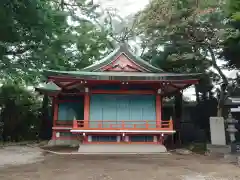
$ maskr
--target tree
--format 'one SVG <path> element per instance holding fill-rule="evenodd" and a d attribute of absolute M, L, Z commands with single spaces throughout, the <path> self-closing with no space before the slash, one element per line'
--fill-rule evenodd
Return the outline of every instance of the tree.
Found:
<path fill-rule="evenodd" d="M 226 39 L 223 44 L 223 50 L 221 54 L 221 56 L 225 58 L 227 62 L 227 67 L 232 68 L 230 69 L 235 69 L 235 68 L 239 69 L 240 67 L 239 59 L 240 55 L 239 48 L 240 50 L 240 32 L 239 34 L 240 26 L 240 2 L 236 0 L 229 0 L 229 3 L 227 7 L 227 15 L 229 19 L 228 24 L 229 26 L 227 30 L 227 35 Z"/>
<path fill-rule="evenodd" d="M 227 89 L 228 81 L 221 68 L 217 64 L 216 60 L 219 54 L 220 46 L 222 42 L 222 33 L 225 27 L 224 19 L 225 19 L 222 7 L 223 3 L 222 1 L 215 1 L 177 0 L 168 1 L 164 0 L 153 0 L 147 8 L 138 14 L 139 22 L 139 33 L 146 43 L 143 44 L 145 51 L 146 49 L 145 56 L 152 60 L 156 65 L 161 66 L 161 68 L 176 72 L 194 72 L 207 73 L 207 69 L 211 66 L 219 73 L 214 75 L 214 80 L 220 80 L 221 86 L 220 96 L 218 106 L 218 115 L 221 116 L 222 114 L 224 95 Z M 211 80 L 207 80 L 211 85 Z M 209 88 L 208 84 L 205 88 Z"/>
<path fill-rule="evenodd" d="M 90 20 L 98 17 L 96 10 L 97 7 L 90 2 L 88 4 L 86 0 L 71 2 L 73 1 L 41 0 L 27 0 L 19 1 L 3 0 L 0 9 L 0 19 L 1 25 L 0 29 L 1 33 L 0 38 L 0 64 L 1 70 L 0 72 L 3 79 L 17 79 L 28 83 L 39 82 L 40 74 L 43 68 L 52 69 L 70 70 L 83 68 L 102 56 L 106 52 L 111 48 L 106 34 Z M 76 16 L 73 12 L 78 12 L 79 16 Z M 80 2 L 82 3 L 74 4 L 76 2 Z"/>
<path fill-rule="evenodd" d="M 17 84 L 12 84 L 8 83 L 3 85 L 0 89 L 0 105 L 1 111 L 0 116 L 0 120 L 3 124 L 3 140 L 5 141 L 10 140 L 14 141 L 25 140 L 33 140 L 37 138 L 36 134 L 39 130 L 40 124 L 39 113 L 40 105 L 40 101 L 35 98 L 36 96 L 32 93 Z"/>
<path fill-rule="evenodd" d="M 31 74 L 35 73 L 36 69 L 41 68 L 43 63 L 41 60 L 36 58 L 39 54 L 39 52 L 44 52 L 49 45 L 53 42 L 54 36 L 67 24 L 63 21 L 65 20 L 65 15 L 51 8 L 49 1 L 40 1 L 36 0 L 30 1 L 31 0 L 15 1 L 3 0 L 0 11 L 1 32 L 0 39 L 0 44 L 1 74 L 2 78 L 18 77 L 19 74 L 21 78 L 25 74 L 30 72 Z"/>
<path fill-rule="evenodd" d="M 1 0 L 0 14 L 1 30 L 0 39 L 0 67 L 1 81 L 10 80 L 22 85 L 31 85 L 35 83 L 40 83 L 42 69 L 77 70 L 91 64 L 94 61 L 100 58 L 112 48 L 112 44 L 108 39 L 107 31 L 97 25 L 97 20 L 100 15 L 97 11 L 98 6 L 87 0 L 70 0 L 66 1 L 62 0 L 25 0 L 19 1 Z M 42 103 L 41 113 L 43 124 L 44 127 L 49 116 L 48 110 L 49 108 L 49 99 L 45 96 Z M 16 119 L 16 123 L 21 122 L 21 118 L 26 116 L 17 112 L 19 116 L 18 119 L 14 118 L 10 118 L 10 107 L 4 111 L 4 118 L 7 123 L 7 116 L 10 122 Z M 12 102 L 12 108 L 15 107 L 15 102 Z M 5 104 L 8 102 L 5 98 Z M 13 124 L 9 127 L 15 127 Z M 11 128 L 8 132 L 12 132 Z M 13 93 L 19 93 L 14 91 Z M 45 131 L 43 134 L 44 138 Z"/>

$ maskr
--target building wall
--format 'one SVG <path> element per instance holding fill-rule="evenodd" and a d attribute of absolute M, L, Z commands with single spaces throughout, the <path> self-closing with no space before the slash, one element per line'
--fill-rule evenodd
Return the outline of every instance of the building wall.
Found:
<path fill-rule="evenodd" d="M 143 142 L 142 143 L 146 142 L 151 143 L 161 143 L 157 140 L 159 139 L 159 135 L 127 135 L 123 137 L 124 136 L 114 134 L 112 135 L 88 135 L 86 140 L 85 143 L 108 142 L 122 143 L 122 142 L 139 143 Z"/>
<path fill-rule="evenodd" d="M 155 99 L 155 95 L 130 95 L 110 94 L 95 94 L 90 96 L 90 127 L 97 127 L 98 123 L 102 123 L 103 121 L 103 126 L 109 126 L 109 124 L 119 124 L 123 121 L 129 121 L 127 124 L 132 127 L 132 124 L 144 124 L 141 122 L 129 122 L 132 121 L 149 121 L 149 123 L 152 127 L 156 127 L 156 116 Z M 138 125 L 139 128 L 142 125 Z M 111 121 L 113 122 L 106 122 Z"/>
<path fill-rule="evenodd" d="M 90 96 L 90 127 L 97 127 L 98 122 L 103 122 L 103 127 L 109 127 L 110 124 L 119 124 L 123 121 L 149 121 L 149 127 L 156 127 L 156 100 L 155 95 L 131 95 L 109 94 L 94 94 Z M 73 96 L 71 97 L 65 97 L 59 98 L 58 107 L 58 121 L 56 122 L 61 122 L 61 125 L 72 123 L 74 117 L 78 120 L 84 120 L 84 96 Z M 74 141 L 77 140 L 76 134 L 72 134 L 69 130 L 54 130 L 52 139 L 56 141 L 63 141 L 64 143 L 68 140 Z M 127 141 L 136 142 L 153 142 L 153 135 L 147 136 L 140 135 L 136 135 L 132 137 L 126 136 Z M 107 136 L 100 136 L 96 135 L 92 137 L 92 142 L 99 141 L 109 142 L 110 141 L 117 142 L 117 134 L 112 139 Z M 128 122 L 126 126 L 133 127 L 132 123 L 133 124 L 137 124 L 138 128 L 145 127 L 144 122 Z M 114 121 L 112 122 L 105 122 L 107 121 Z M 119 141 L 122 142 L 123 140 Z M 98 88 L 101 89 L 101 87 Z"/>
<path fill-rule="evenodd" d="M 68 121 L 72 122 L 75 117 L 78 120 L 83 120 L 84 118 L 84 108 L 83 97 L 81 96 L 75 96 L 73 100 L 73 97 L 66 98 L 62 99 L 60 99 L 58 106 L 58 121 Z"/>

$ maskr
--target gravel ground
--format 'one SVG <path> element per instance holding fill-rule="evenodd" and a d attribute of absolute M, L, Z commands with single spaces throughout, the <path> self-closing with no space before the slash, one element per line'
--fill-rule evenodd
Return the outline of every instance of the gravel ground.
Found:
<path fill-rule="evenodd" d="M 200 180 L 240 180 L 240 173 L 239 168 L 234 165 L 225 163 L 217 158 L 213 158 L 197 155 L 154 155 L 74 155 L 66 155 L 64 156 L 48 154 L 44 154 L 44 159 L 38 148 L 17 147 L 0 149 L 0 162 L 2 166 L 0 169 L 0 180 L 80 180 L 131 180 Z"/>
<path fill-rule="evenodd" d="M 43 160 L 43 155 L 39 148 L 35 148 L 26 146 L 6 146 L 8 147 L 0 148 L 0 168 L 5 167 L 9 165 L 17 165 L 33 163 L 39 161 Z"/>

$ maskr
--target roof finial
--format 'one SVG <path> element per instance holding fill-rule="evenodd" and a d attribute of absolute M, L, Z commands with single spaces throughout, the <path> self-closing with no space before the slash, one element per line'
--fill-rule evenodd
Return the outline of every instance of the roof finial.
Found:
<path fill-rule="evenodd" d="M 127 49 L 131 49 L 130 45 L 126 42 L 125 41 L 121 41 L 123 42 L 120 42 L 120 47 L 127 50 Z"/>

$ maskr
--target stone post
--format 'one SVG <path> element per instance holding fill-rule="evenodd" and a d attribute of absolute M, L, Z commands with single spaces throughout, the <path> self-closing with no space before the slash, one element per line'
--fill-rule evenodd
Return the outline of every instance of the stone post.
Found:
<path fill-rule="evenodd" d="M 224 121 L 228 124 L 227 127 L 226 131 L 228 132 L 230 139 L 231 144 L 236 140 L 235 135 L 235 134 L 238 130 L 235 128 L 235 124 L 238 123 L 238 120 L 235 120 L 232 116 L 231 111 L 228 115 L 228 118 Z"/>

